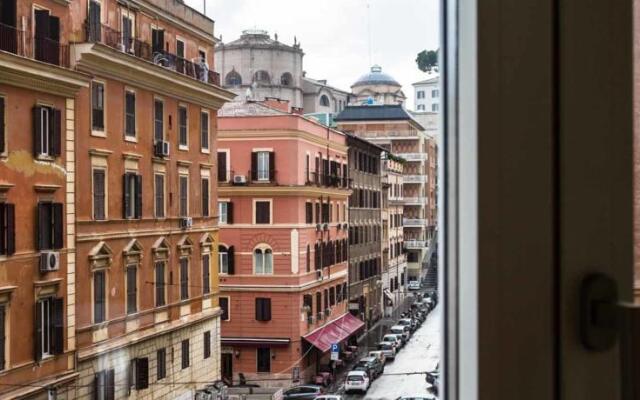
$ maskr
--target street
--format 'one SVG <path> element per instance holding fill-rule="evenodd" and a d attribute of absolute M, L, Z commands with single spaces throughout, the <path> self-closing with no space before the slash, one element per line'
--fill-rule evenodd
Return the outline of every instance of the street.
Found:
<path fill-rule="evenodd" d="M 425 322 L 412 336 L 409 342 L 397 355 L 395 360 L 387 362 L 383 375 L 374 380 L 366 394 L 343 394 L 342 384 L 340 391 L 345 399 L 395 399 L 401 396 L 418 396 L 433 397 L 428 392 L 424 374 L 417 374 L 405 375 L 410 373 L 434 370 L 439 359 L 441 314 L 440 307 L 436 307 L 430 314 Z"/>

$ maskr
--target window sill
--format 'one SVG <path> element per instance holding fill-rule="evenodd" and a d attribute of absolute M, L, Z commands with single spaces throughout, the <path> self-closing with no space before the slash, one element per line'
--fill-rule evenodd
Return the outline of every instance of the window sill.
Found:
<path fill-rule="evenodd" d="M 98 137 L 106 138 L 107 137 L 106 130 L 101 131 L 99 130 L 92 129 L 91 132 L 91 136 Z"/>
<path fill-rule="evenodd" d="M 48 162 L 54 162 L 56 157 L 48 155 L 44 154 L 40 154 L 35 157 L 35 158 L 37 161 Z"/>
<path fill-rule="evenodd" d="M 125 134 L 124 136 L 124 140 L 125 142 L 138 143 L 137 134 L 137 132 L 135 136 L 133 136 Z"/>
<path fill-rule="evenodd" d="M 181 151 L 189 151 L 189 148 L 187 144 L 187 146 L 181 145 L 179 145 L 178 150 Z"/>
<path fill-rule="evenodd" d="M 210 150 L 208 149 L 201 149 L 200 152 L 204 154 L 210 154 Z"/>

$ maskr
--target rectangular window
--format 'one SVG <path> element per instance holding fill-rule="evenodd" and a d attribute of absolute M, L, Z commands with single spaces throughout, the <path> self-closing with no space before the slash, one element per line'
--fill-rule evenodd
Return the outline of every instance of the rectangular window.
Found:
<path fill-rule="evenodd" d="M 210 204 L 209 199 L 209 178 L 202 178 L 201 181 L 201 189 L 202 211 L 202 216 L 204 217 L 208 217 L 209 215 L 209 208 Z"/>
<path fill-rule="evenodd" d="M 0 305 L 0 371 L 5 370 L 6 358 L 5 352 L 6 342 L 6 308 L 4 305 Z"/>
<path fill-rule="evenodd" d="M 10 203 L 0 203 L 0 255 L 11 255 L 15 253 L 15 205 Z"/>
<path fill-rule="evenodd" d="M 255 224 L 271 224 L 270 215 L 271 202 L 267 201 L 255 201 Z"/>
<path fill-rule="evenodd" d="M 179 178 L 179 192 L 180 196 L 179 209 L 179 214 L 182 218 L 188 216 L 188 176 L 182 175 Z"/>
<path fill-rule="evenodd" d="M 105 101 L 105 88 L 103 83 L 99 82 L 92 82 L 92 129 L 95 131 L 104 131 L 104 119 L 105 115 L 104 111 Z"/>
<path fill-rule="evenodd" d="M 313 223 L 313 208 L 312 203 L 308 202 L 305 205 L 305 221 L 308 225 L 309 224 Z"/>
<path fill-rule="evenodd" d="M 106 279 L 105 270 L 94 272 L 94 283 L 94 323 L 101 323 L 105 321 L 106 315 L 106 298 L 105 294 L 106 286 L 105 277 Z"/>
<path fill-rule="evenodd" d="M 5 108 L 5 98 L 0 96 L 0 154 L 6 153 L 6 134 L 5 121 L 6 117 Z"/>
<path fill-rule="evenodd" d="M 106 217 L 105 209 L 106 205 L 105 203 L 106 199 L 105 176 L 105 170 L 101 169 L 93 169 L 93 208 L 94 220 L 104 220 Z"/>
<path fill-rule="evenodd" d="M 156 351 L 157 361 L 156 369 L 157 380 L 161 380 L 165 378 L 166 376 L 166 350 L 167 349 L 163 348 Z"/>
<path fill-rule="evenodd" d="M 135 92 L 127 90 L 125 93 L 125 136 L 130 137 L 136 137 L 136 97 Z"/>
<path fill-rule="evenodd" d="M 162 100 L 157 100 L 157 98 L 154 102 L 154 138 L 156 142 L 164 140 L 164 104 Z"/>
<path fill-rule="evenodd" d="M 40 106 L 36 106 L 33 110 L 33 128 L 34 157 L 51 157 L 60 156 L 61 152 L 61 111 L 52 107 Z"/>
<path fill-rule="evenodd" d="M 36 249 L 40 250 L 59 249 L 63 247 L 63 228 L 64 224 L 63 217 L 63 203 L 39 202 L 37 209 L 37 221 L 38 225 L 37 238 L 38 245 Z"/>
<path fill-rule="evenodd" d="M 100 3 L 94 0 L 89 1 L 89 6 L 88 21 L 89 25 L 88 30 L 89 42 L 101 42 L 101 7 Z"/>
<path fill-rule="evenodd" d="M 271 298 L 256 298 L 255 303 L 255 319 L 258 321 L 271 321 Z"/>
<path fill-rule="evenodd" d="M 164 43 L 164 30 L 156 28 L 152 28 L 152 52 L 155 53 L 164 53 L 165 44 Z"/>
<path fill-rule="evenodd" d="M 179 146 L 187 148 L 188 144 L 188 123 L 187 121 L 188 117 L 187 106 L 180 106 L 178 109 L 178 116 L 179 138 Z"/>
<path fill-rule="evenodd" d="M 165 179 L 163 174 L 154 174 L 155 188 L 154 186 L 155 194 L 155 214 L 156 218 L 165 218 L 165 202 L 164 198 L 165 194 L 165 182 L 164 184 Z"/>
<path fill-rule="evenodd" d="M 137 312 L 137 268 L 135 265 L 127 266 L 126 273 L 126 283 L 127 285 L 126 290 L 127 310 L 127 314 L 132 314 Z"/>
<path fill-rule="evenodd" d="M 205 111 L 201 112 L 201 149 L 204 150 L 209 150 L 209 113 Z"/>
<path fill-rule="evenodd" d="M 435 103 L 433 104 L 432 105 L 432 112 L 438 112 L 439 110 L 439 104 Z"/>
<path fill-rule="evenodd" d="M 203 289 L 203 294 L 207 294 L 210 293 L 210 254 L 206 254 L 202 256 L 202 257 Z"/>
<path fill-rule="evenodd" d="M 262 181 L 268 181 L 270 173 L 269 172 L 269 152 L 257 152 L 257 180 Z"/>
<path fill-rule="evenodd" d="M 141 218 L 142 214 L 142 176 L 132 172 L 128 172 L 123 175 L 123 215 L 125 219 L 136 219 Z"/>
<path fill-rule="evenodd" d="M 123 8 L 121 11 L 123 13 L 122 18 L 122 40 L 123 50 L 126 52 L 131 52 L 133 49 L 133 38 L 135 37 L 133 17 L 136 14 L 124 15 L 129 11 Z"/>
<path fill-rule="evenodd" d="M 189 341 L 190 340 L 186 339 L 181 342 L 181 365 L 182 369 L 187 369 L 190 365 L 190 358 Z"/>
<path fill-rule="evenodd" d="M 227 297 L 220 297 L 219 300 L 219 305 L 221 309 L 222 313 L 221 318 L 224 322 L 229 320 L 229 298 Z"/>
<path fill-rule="evenodd" d="M 160 307 L 166 305 L 165 294 L 165 261 L 157 261 L 155 264 L 155 301 L 156 307 Z"/>
<path fill-rule="evenodd" d="M 56 298 L 50 297 L 41 299 L 36 302 L 35 339 L 34 337 L 36 351 L 35 358 L 39 360 L 48 356 L 62 353 L 64 349 L 64 306 L 62 298 Z"/>
<path fill-rule="evenodd" d="M 229 255 L 226 248 L 225 248 L 221 246 L 219 250 L 219 272 L 221 273 L 228 274 L 229 272 Z"/>
<path fill-rule="evenodd" d="M 110 369 L 101 371 L 95 374 L 95 378 L 94 384 L 95 392 L 94 399 L 99 400 L 115 400 L 115 373 L 114 369 Z"/>
<path fill-rule="evenodd" d="M 208 359 L 211 355 L 211 331 L 205 331 L 203 335 L 203 357 L 204 359 Z"/>
<path fill-rule="evenodd" d="M 143 390 L 149 388 L 149 359 L 146 357 L 142 358 L 136 358 L 131 360 L 129 365 L 128 376 L 128 391 L 130 392 L 132 386 L 136 390 Z"/>
<path fill-rule="evenodd" d="M 261 348 L 257 348 L 257 372 L 261 372 L 266 373 L 270 372 L 270 368 L 271 352 L 269 347 L 264 348 L 260 347 Z"/>
<path fill-rule="evenodd" d="M 431 95 L 432 93 L 432 98 L 437 98 L 439 95 L 439 90 L 435 89 L 433 91 L 432 89 Z"/>
<path fill-rule="evenodd" d="M 188 276 L 189 272 L 188 267 L 189 267 L 188 258 L 181 258 L 180 261 L 180 300 L 187 300 L 189 297 L 189 280 Z"/>
<path fill-rule="evenodd" d="M 423 99 L 425 96 L 425 92 L 423 91 L 418 91 L 417 94 L 417 98 L 419 99 Z"/>
<path fill-rule="evenodd" d="M 225 152 L 218 152 L 217 155 L 217 159 L 218 163 L 217 168 L 217 176 L 218 182 L 227 182 L 228 178 L 227 177 L 227 153 Z"/>
<path fill-rule="evenodd" d="M 219 224 L 227 224 L 228 222 L 228 211 L 230 203 L 226 202 L 219 202 L 218 205 L 219 211 L 218 209 L 219 219 Z"/>

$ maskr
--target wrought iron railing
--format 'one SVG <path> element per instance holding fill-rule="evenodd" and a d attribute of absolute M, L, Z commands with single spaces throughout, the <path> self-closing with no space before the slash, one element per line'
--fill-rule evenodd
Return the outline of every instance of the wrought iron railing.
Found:
<path fill-rule="evenodd" d="M 69 45 L 44 37 L 32 37 L 29 32 L 19 30 L 14 27 L 0 23 L 0 50 L 8 52 L 25 57 L 32 58 L 47 63 L 67 68 L 69 67 Z"/>

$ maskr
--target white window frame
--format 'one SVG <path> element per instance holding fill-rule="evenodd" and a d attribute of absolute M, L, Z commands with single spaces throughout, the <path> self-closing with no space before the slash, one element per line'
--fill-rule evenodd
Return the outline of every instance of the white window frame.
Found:
<path fill-rule="evenodd" d="M 201 153 L 209 154 L 210 153 L 212 137 L 211 132 L 211 116 L 209 110 L 201 109 L 200 114 L 200 124 L 199 122 L 200 129 L 199 134 L 199 138 Z M 207 114 L 207 147 L 204 147 L 202 141 L 202 116 Z"/>
<path fill-rule="evenodd" d="M 219 296 L 219 299 L 226 298 L 227 300 L 228 307 L 227 312 L 227 317 L 229 317 L 225 320 L 222 319 L 222 314 L 220 317 L 220 321 L 223 322 L 230 322 L 231 320 L 231 297 L 229 296 Z"/>
<path fill-rule="evenodd" d="M 108 188 L 108 178 L 109 178 L 107 166 L 92 165 L 91 170 L 91 189 L 92 197 L 91 201 L 92 213 L 92 221 L 109 221 L 108 205 L 109 207 Z M 95 191 L 94 171 L 96 170 L 100 170 L 104 172 L 104 219 L 100 220 L 95 220 L 95 203 L 94 201 Z"/>
<path fill-rule="evenodd" d="M 153 193 L 154 215 L 154 218 L 159 219 L 167 219 L 167 208 L 166 206 L 167 202 L 166 195 L 167 190 L 166 173 L 158 171 L 154 171 L 153 178 L 153 184 L 154 188 Z M 157 186 L 156 183 L 156 175 L 160 175 L 163 176 L 163 216 L 158 216 L 158 211 L 156 201 Z"/>
<path fill-rule="evenodd" d="M 264 244 L 258 244 L 253 250 L 251 255 L 252 257 L 253 271 L 255 275 L 273 275 L 274 271 L 274 254 L 273 250 L 270 245 Z M 269 251 L 271 255 L 271 267 L 270 271 L 267 271 L 265 262 L 266 258 L 267 251 Z M 255 255 L 256 250 L 262 253 L 261 264 L 263 265 L 258 265 Z"/>
<path fill-rule="evenodd" d="M 256 165 L 257 171 L 256 173 L 258 181 L 269 181 L 270 176 L 269 164 L 270 156 L 270 152 L 266 151 L 256 151 Z M 266 166 L 261 164 L 265 164 L 266 159 Z"/>
<path fill-rule="evenodd" d="M 228 246 L 224 245 L 225 244 L 221 244 L 219 245 L 224 247 L 226 251 L 223 252 L 219 251 L 218 252 L 219 273 L 222 274 L 228 274 L 228 260 L 229 262 L 228 255 Z M 224 260 L 223 253 L 226 257 L 226 268 L 224 268 L 225 263 L 223 263 L 223 258 Z"/>
<path fill-rule="evenodd" d="M 138 98 L 136 90 L 135 90 L 126 86 L 124 92 L 125 96 L 123 104 L 123 136 L 125 141 L 129 142 L 138 143 L 138 116 L 137 112 L 138 106 L 137 101 L 138 103 Z M 134 95 L 134 117 L 135 119 L 134 132 L 133 136 L 126 132 L 126 96 L 128 92 Z"/>
<path fill-rule="evenodd" d="M 228 207 L 229 201 L 218 201 L 218 215 L 219 217 L 218 221 L 219 225 L 224 225 L 228 224 Z"/>
<path fill-rule="evenodd" d="M 52 334 L 51 333 L 49 327 L 51 325 L 51 321 L 49 319 L 51 315 L 52 297 L 46 297 L 37 300 L 37 306 L 40 307 L 41 314 L 40 329 L 41 334 L 39 338 L 40 342 L 41 358 L 43 359 L 54 356 L 50 347 L 51 341 L 48 336 Z M 45 339 L 45 332 L 47 332 L 47 336 Z"/>
<path fill-rule="evenodd" d="M 273 199 L 267 198 L 256 198 L 252 200 L 252 224 L 261 226 L 264 225 L 272 225 L 274 224 L 273 215 Z M 257 224 L 256 222 L 257 206 L 256 202 L 269 202 L 269 223 L 266 224 L 264 223 Z"/>
<path fill-rule="evenodd" d="M 191 214 L 189 212 L 190 194 L 190 175 L 185 173 L 179 173 L 178 184 L 178 215 L 181 217 L 187 217 Z M 186 179 L 186 209 L 185 216 L 181 215 L 181 186 L 182 178 Z"/>
<path fill-rule="evenodd" d="M 178 150 L 184 151 L 188 151 L 189 149 L 189 138 L 190 134 L 189 129 L 189 109 L 188 105 L 184 103 L 180 103 L 178 106 L 178 115 L 177 113 L 178 119 L 178 133 L 177 131 L 178 137 Z M 180 116 L 179 112 L 181 108 L 187 109 L 186 110 L 186 144 L 181 144 L 180 141 Z"/>

